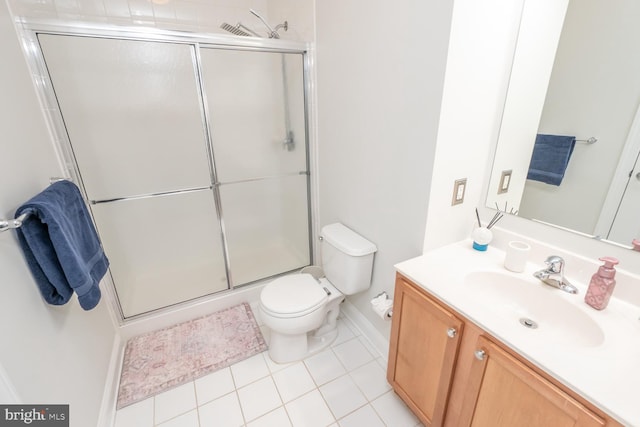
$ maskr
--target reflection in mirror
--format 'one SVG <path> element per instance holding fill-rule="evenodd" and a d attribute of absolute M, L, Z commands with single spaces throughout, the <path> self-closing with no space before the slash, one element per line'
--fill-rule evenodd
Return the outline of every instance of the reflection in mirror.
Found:
<path fill-rule="evenodd" d="M 629 246 L 634 238 L 640 237 L 640 113 L 640 28 L 635 17 L 640 16 L 640 2 L 633 0 L 570 0 L 566 11 L 557 9 L 559 26 L 552 28 L 553 22 L 538 23 L 551 26 L 542 30 L 523 21 L 517 48 L 487 196 L 487 206 L 517 213 L 523 217 Z M 532 153 L 538 161 L 544 147 L 536 134 L 575 137 L 577 141 L 567 162 L 559 168 L 564 175 L 559 183 L 551 184 L 528 178 Z M 504 191 L 501 173 L 512 169 L 508 190 Z M 562 154 L 555 151 L 542 168 L 551 168 Z M 539 41 L 537 45 L 525 43 L 536 34 L 523 34 L 524 31 L 538 31 Z M 586 143 L 590 137 L 598 138 L 596 143 Z M 540 95 L 532 91 L 541 92 L 544 102 L 538 101 Z"/>

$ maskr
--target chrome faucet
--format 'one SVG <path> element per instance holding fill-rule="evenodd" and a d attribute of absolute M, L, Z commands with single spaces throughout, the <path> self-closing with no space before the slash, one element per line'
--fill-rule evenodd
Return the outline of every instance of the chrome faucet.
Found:
<path fill-rule="evenodd" d="M 578 289 L 564 278 L 564 260 L 558 256 L 553 255 L 548 257 L 545 261 L 547 268 L 536 272 L 533 275 L 544 283 L 572 294 L 578 294 Z"/>

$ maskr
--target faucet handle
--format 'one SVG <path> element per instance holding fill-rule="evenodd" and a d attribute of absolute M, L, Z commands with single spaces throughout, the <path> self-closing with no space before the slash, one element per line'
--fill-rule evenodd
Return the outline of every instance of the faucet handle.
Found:
<path fill-rule="evenodd" d="M 548 271 L 555 273 L 562 273 L 564 265 L 564 259 L 559 256 L 553 255 L 548 257 L 545 261 L 545 263 L 548 267 Z"/>

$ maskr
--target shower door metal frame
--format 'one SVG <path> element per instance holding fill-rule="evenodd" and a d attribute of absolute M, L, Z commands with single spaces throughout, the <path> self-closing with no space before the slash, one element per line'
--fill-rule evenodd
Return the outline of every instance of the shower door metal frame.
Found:
<path fill-rule="evenodd" d="M 129 28 L 104 25 L 69 25 L 48 21 L 22 20 L 18 25 L 28 63 L 34 78 L 37 93 L 57 152 L 60 166 L 69 179 L 77 183 L 85 199 L 91 204 L 95 204 L 198 191 L 209 189 L 213 192 L 217 222 L 219 222 L 227 283 L 226 289 L 135 315 L 125 317 L 110 269 L 108 276 L 106 293 L 109 297 L 113 312 L 117 313 L 117 321 L 121 326 L 128 322 L 189 305 L 214 295 L 230 292 L 237 288 L 266 280 L 270 277 L 240 285 L 233 284 L 219 186 L 231 183 L 219 182 L 217 176 L 210 120 L 201 64 L 200 49 L 205 48 L 290 54 L 300 54 L 303 62 L 303 81 L 305 144 L 306 153 L 305 166 L 307 171 L 276 175 L 280 177 L 291 175 L 307 175 L 307 210 L 309 257 L 310 265 L 315 261 L 314 229 L 315 209 L 311 179 L 310 106 L 311 82 L 309 76 L 311 72 L 311 62 L 308 44 L 278 39 L 247 38 L 213 34 L 188 33 L 148 28 Z M 88 200 L 77 161 L 38 39 L 38 34 L 166 43 L 188 45 L 191 50 L 206 147 L 210 174 L 210 186 L 158 193 L 137 195 L 105 200 Z M 245 182 L 276 178 L 276 176 L 267 176 L 235 182 Z M 288 273 L 282 272 L 271 277 Z"/>

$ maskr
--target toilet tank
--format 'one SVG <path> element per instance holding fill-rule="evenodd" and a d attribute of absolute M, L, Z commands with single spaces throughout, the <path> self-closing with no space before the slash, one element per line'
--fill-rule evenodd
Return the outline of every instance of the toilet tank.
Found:
<path fill-rule="evenodd" d="M 345 295 L 349 295 L 363 291 L 369 287 L 371 283 L 372 270 L 374 253 L 377 249 L 376 245 L 340 223 L 334 223 L 323 227 L 321 231 L 322 238 L 322 266 L 326 277 L 333 285 Z"/>

